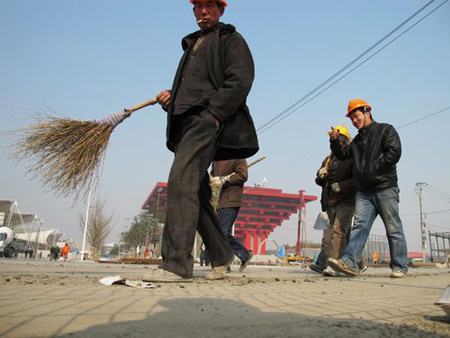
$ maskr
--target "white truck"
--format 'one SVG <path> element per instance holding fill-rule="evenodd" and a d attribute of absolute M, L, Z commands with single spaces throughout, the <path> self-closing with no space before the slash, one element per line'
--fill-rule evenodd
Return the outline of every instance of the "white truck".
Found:
<path fill-rule="evenodd" d="M 18 253 L 25 253 L 27 256 L 29 253 L 31 258 L 33 251 L 30 247 L 26 241 L 16 238 L 14 232 L 11 228 L 3 226 L 4 227 L 0 227 L 0 257 L 16 257 Z"/>
<path fill-rule="evenodd" d="M 13 248 L 9 246 L 14 240 L 14 234 L 13 230 L 8 227 L 0 227 L 0 257 L 10 257 L 10 250 Z"/>

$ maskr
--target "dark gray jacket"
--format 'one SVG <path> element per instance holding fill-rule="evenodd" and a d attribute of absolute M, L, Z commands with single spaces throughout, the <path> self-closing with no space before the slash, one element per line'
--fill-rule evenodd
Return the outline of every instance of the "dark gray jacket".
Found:
<path fill-rule="evenodd" d="M 340 144 L 339 140 L 330 140 L 330 146 L 332 151 L 339 160 L 344 160 L 353 158 L 353 175 L 355 179 L 359 190 L 368 192 L 380 189 L 398 186 L 398 182 L 396 164 L 399 160 L 401 156 L 401 146 L 400 137 L 392 125 L 373 121 L 371 125 L 359 131 L 357 135 L 350 145 L 345 146 Z"/>
<path fill-rule="evenodd" d="M 252 85 L 254 77 L 254 67 L 252 55 L 243 37 L 236 31 L 234 26 L 218 23 L 213 30 L 213 37 L 207 53 L 207 67 L 211 80 L 217 91 L 198 106 L 208 110 L 221 124 L 216 140 L 218 149 L 214 160 L 246 158 L 255 154 L 259 149 L 255 128 L 246 103 L 246 99 Z M 189 54 L 201 32 L 197 31 L 183 38 L 182 43 L 184 53 L 181 59 L 176 73 L 171 92 L 172 98 L 171 103 L 175 102 L 176 97 L 184 67 Z M 167 140 L 167 147 L 174 152 L 174 141 L 171 132 L 174 120 L 173 111 L 173 105 L 168 107 Z"/>

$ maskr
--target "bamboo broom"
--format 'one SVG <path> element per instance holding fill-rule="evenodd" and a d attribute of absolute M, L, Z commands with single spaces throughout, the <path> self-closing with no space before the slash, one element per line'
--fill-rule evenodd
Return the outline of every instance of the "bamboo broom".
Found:
<path fill-rule="evenodd" d="M 80 195 L 87 195 L 93 178 L 98 175 L 101 164 L 105 154 L 112 131 L 135 111 L 157 103 L 156 97 L 145 102 L 111 115 L 99 121 L 84 121 L 48 116 L 40 116 L 36 118 L 37 122 L 32 125 L 12 132 L 18 135 L 19 139 L 10 149 L 10 159 L 16 163 L 26 160 L 31 160 L 34 164 L 29 166 L 28 173 L 33 173 L 33 178 L 39 177 L 42 184 L 59 195 L 67 196 L 73 194 L 76 200 Z"/>
<path fill-rule="evenodd" d="M 217 177 L 210 176 L 210 186 L 212 191 L 211 202 L 210 202 L 216 212 L 219 208 L 219 203 L 221 191 L 224 184 L 231 179 L 231 177 L 235 174 L 234 172 L 230 174 L 225 176 Z M 267 158 L 266 154 L 260 158 L 254 161 L 247 165 L 247 169 Z"/>

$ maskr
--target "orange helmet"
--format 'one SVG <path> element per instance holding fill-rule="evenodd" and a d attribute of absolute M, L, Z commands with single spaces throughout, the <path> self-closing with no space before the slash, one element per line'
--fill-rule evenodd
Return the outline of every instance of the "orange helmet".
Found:
<path fill-rule="evenodd" d="M 216 0 L 216 2 L 220 3 L 225 7 L 227 7 L 227 3 L 226 0 Z M 195 4 L 195 0 L 191 0 L 189 1 L 193 4 Z"/>
<path fill-rule="evenodd" d="M 349 101 L 348 108 L 347 112 L 346 117 L 349 117 L 350 113 L 357 109 L 361 107 L 367 107 L 370 113 L 371 109 L 371 106 L 367 104 L 367 102 L 361 99 L 355 99 L 357 100 L 353 100 Z"/>

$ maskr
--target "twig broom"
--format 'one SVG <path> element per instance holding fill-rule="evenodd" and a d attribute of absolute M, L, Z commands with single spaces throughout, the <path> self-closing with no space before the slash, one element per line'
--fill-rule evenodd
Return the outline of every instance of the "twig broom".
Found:
<path fill-rule="evenodd" d="M 42 184 L 52 190 L 58 195 L 68 196 L 73 194 L 76 200 L 80 194 L 85 195 L 88 191 L 93 177 L 97 176 L 111 135 L 115 127 L 126 119 L 134 112 L 157 102 L 156 97 L 143 103 L 111 115 L 99 121 L 84 121 L 48 116 L 40 116 L 36 118 L 37 123 L 11 132 L 19 135 L 18 142 L 12 145 L 9 156 L 16 164 L 26 159 L 34 162 L 29 168 L 28 172 L 34 173 L 34 177 L 39 176 Z"/>

